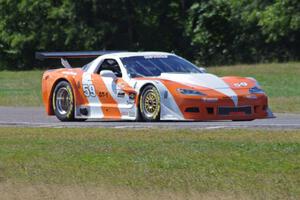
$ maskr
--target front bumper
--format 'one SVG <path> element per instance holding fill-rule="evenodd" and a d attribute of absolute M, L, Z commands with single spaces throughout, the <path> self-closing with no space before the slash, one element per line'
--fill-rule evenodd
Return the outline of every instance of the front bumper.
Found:
<path fill-rule="evenodd" d="M 274 116 L 268 106 L 268 100 L 267 96 L 263 95 L 257 95 L 256 98 L 250 98 L 246 96 L 239 96 L 238 104 L 234 105 L 233 101 L 229 98 L 209 98 L 212 99 L 218 99 L 214 101 L 208 101 L 205 99 L 192 99 L 194 98 L 183 99 L 179 104 L 180 109 L 183 115 L 186 120 L 204 121 L 215 120 L 248 120 L 269 118 L 273 118 Z"/>

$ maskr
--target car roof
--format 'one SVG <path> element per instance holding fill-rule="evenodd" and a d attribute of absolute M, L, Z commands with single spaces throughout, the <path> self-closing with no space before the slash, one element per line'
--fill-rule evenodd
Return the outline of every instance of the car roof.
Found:
<path fill-rule="evenodd" d="M 144 52 L 122 52 L 110 53 L 102 55 L 96 58 L 96 59 L 89 63 L 84 66 L 83 67 L 85 71 L 94 71 L 96 67 L 94 64 L 95 62 L 98 66 L 98 62 L 102 59 L 108 59 L 113 58 L 113 59 L 129 57 L 140 56 L 163 56 L 176 55 L 174 54 L 165 52 L 151 51 L 146 51 Z"/>
<path fill-rule="evenodd" d="M 108 55 L 118 57 L 122 58 L 125 57 L 144 56 L 148 56 L 163 55 L 173 55 L 175 54 L 164 52 L 150 51 L 146 51 L 144 52 L 127 52 L 111 53 Z"/>

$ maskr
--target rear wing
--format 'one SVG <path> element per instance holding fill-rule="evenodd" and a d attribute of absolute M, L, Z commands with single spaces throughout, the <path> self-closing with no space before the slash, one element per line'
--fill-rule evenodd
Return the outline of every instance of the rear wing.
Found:
<path fill-rule="evenodd" d="M 35 58 L 42 61 L 46 59 L 61 59 L 61 62 L 63 66 L 67 68 L 72 68 L 66 59 L 70 58 L 70 59 L 89 58 L 95 58 L 99 56 L 107 54 L 114 53 L 125 52 L 123 51 L 71 51 L 69 52 L 36 52 L 35 54 Z"/>
<path fill-rule="evenodd" d="M 72 58 L 94 58 L 103 55 L 113 53 L 125 52 L 123 51 L 71 51 L 69 52 L 36 52 L 35 55 L 36 59 L 42 60 L 49 59 L 56 59 L 65 58 L 63 59 Z"/>

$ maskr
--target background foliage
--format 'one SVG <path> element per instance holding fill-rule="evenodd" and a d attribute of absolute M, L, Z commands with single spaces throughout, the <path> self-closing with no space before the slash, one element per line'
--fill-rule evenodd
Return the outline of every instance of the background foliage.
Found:
<path fill-rule="evenodd" d="M 34 61 L 34 51 L 91 50 L 105 49 L 126 50 L 150 50 L 173 51 L 178 54 L 193 60 L 202 65 L 209 65 L 243 63 L 251 63 L 277 61 L 300 60 L 300 5 L 298 0 L 204 0 L 200 1 L 194 0 L 160 0 L 155 2 L 148 0 L 79 0 L 75 1 L 69 0 L 0 0 L 0 70 L 7 69 L 27 69 L 40 67 Z"/>

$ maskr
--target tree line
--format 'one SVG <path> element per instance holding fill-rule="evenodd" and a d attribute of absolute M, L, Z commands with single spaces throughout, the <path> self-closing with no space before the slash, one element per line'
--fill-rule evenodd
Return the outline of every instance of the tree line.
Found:
<path fill-rule="evenodd" d="M 276 62 L 295 60 L 300 60 L 300 5 L 299 0 L 159 0 L 74 0 L 0 0 L 0 70 L 7 69 L 28 69 L 42 67 L 34 60 L 34 51 L 41 51 L 110 50 L 144 51 L 149 50 L 174 52 L 195 62 L 200 65 L 208 66 L 241 63 Z"/>

